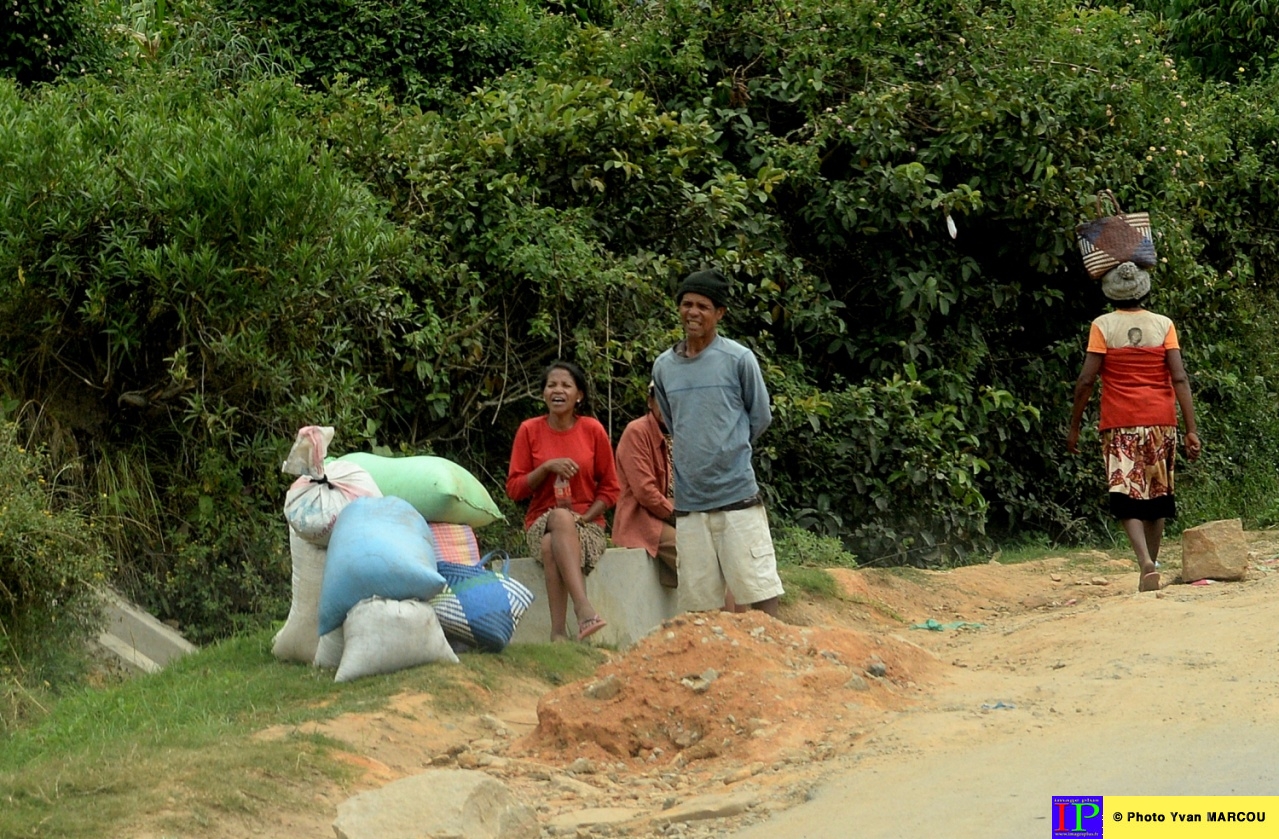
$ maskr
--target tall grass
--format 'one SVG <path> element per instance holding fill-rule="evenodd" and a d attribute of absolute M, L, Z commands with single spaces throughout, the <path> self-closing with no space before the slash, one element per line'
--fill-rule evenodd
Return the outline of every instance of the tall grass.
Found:
<path fill-rule="evenodd" d="M 33 441 L 34 429 L 48 431 L 57 425 L 29 407 L 18 411 L 22 425 L 0 415 L 0 487 L 0 732 L 44 708 L 49 696 L 74 683 L 87 667 L 86 643 L 100 623 L 99 606 L 94 587 L 104 582 L 108 567 L 97 531 L 74 492 L 75 480 L 67 481 L 66 472 L 79 470 L 71 445 L 56 445 L 60 435 L 49 434 L 62 459 L 51 457 L 48 446 Z"/>

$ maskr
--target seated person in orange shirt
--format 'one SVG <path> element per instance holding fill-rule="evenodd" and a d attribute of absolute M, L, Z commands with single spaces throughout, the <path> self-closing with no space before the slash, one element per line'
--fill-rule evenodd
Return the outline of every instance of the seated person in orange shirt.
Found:
<path fill-rule="evenodd" d="M 647 404 L 649 412 L 627 425 L 618 443 L 615 459 L 621 493 L 615 509 L 611 540 L 620 547 L 642 548 L 659 561 L 659 577 L 663 586 L 674 588 L 678 583 L 673 504 L 673 473 L 669 432 L 665 426 L 650 382 Z"/>

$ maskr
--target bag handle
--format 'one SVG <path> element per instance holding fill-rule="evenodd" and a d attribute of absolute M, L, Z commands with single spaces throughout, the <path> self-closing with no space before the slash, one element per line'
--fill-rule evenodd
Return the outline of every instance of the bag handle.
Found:
<path fill-rule="evenodd" d="M 499 573 L 508 574 L 510 558 L 508 551 L 500 549 L 495 549 L 481 556 L 480 566 L 487 566 L 491 561 L 500 560 L 501 566 Z"/>
<path fill-rule="evenodd" d="M 1101 218 L 1107 215 L 1103 208 L 1102 201 L 1103 197 L 1107 198 L 1113 207 L 1114 211 L 1113 215 L 1122 215 L 1123 211 L 1113 191 L 1107 188 L 1099 191 L 1095 196 L 1096 218 Z"/>

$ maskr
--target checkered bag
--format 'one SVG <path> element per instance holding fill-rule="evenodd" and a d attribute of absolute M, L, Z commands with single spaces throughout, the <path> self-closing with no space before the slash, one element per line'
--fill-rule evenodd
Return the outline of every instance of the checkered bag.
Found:
<path fill-rule="evenodd" d="M 521 618 L 533 601 L 535 595 L 525 586 L 508 575 L 509 557 L 502 553 L 499 570 L 491 570 L 483 564 L 476 566 L 439 561 L 436 568 L 446 581 L 445 589 L 430 600 L 446 636 L 451 642 L 491 652 L 501 652 L 509 643 Z M 493 553 L 484 557 L 484 564 L 493 559 Z"/>
<path fill-rule="evenodd" d="M 482 559 L 473 529 L 467 525 L 450 523 L 428 522 L 435 541 L 437 560 L 447 562 L 476 566 L 482 564 Z"/>
<path fill-rule="evenodd" d="M 1087 272 L 1093 279 L 1097 279 L 1124 262 L 1132 262 L 1145 269 L 1156 265 L 1156 256 L 1149 213 L 1123 213 L 1113 191 L 1106 189 L 1096 195 L 1096 219 L 1076 226 L 1078 244 Z M 1104 198 L 1114 210 L 1112 214 L 1107 215 L 1103 206 Z"/>

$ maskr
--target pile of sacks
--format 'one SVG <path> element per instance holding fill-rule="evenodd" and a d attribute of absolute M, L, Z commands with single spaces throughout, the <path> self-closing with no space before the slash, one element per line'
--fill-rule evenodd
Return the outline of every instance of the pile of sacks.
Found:
<path fill-rule="evenodd" d="M 469 471 L 441 457 L 392 458 L 356 452 L 333 460 L 325 456 L 335 431 L 330 427 L 309 426 L 301 429 L 282 471 L 299 476 L 287 492 L 284 510 L 289 527 L 293 569 L 291 608 L 285 624 L 273 641 L 275 658 L 337 669 L 336 682 L 437 661 L 458 662 L 453 647 L 463 645 L 500 650 L 533 596 L 519 583 L 484 569 L 474 530 L 503 517 L 487 491 Z M 477 625 L 486 620 L 495 627 L 482 633 Z"/>

